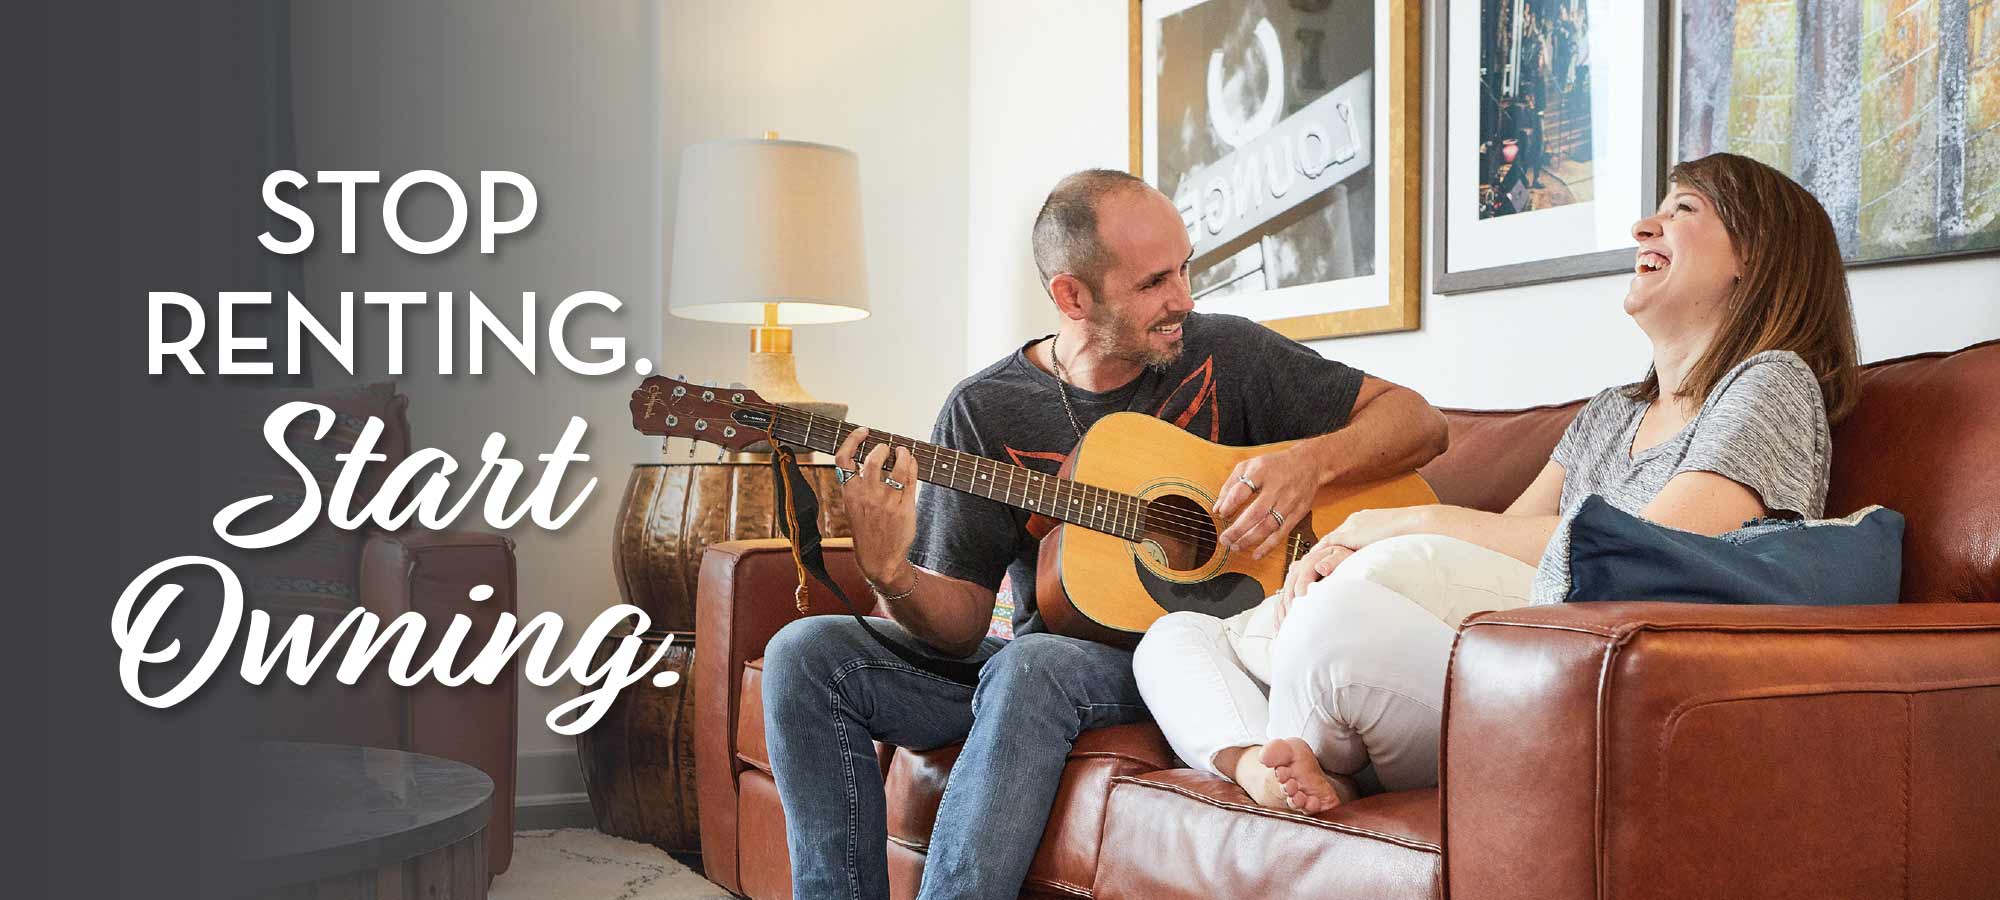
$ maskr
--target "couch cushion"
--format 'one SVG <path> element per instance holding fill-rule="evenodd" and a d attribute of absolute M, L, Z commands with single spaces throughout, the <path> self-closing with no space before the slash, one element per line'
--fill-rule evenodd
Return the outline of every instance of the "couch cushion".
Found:
<path fill-rule="evenodd" d="M 1825 515 L 1840 517 L 1873 503 L 1889 507 L 1906 516 L 1902 594 L 1905 601 L 2000 601 L 2000 467 L 1994 464 L 2000 456 L 2000 341 L 1988 341 L 1957 352 L 1924 354 L 1871 364 L 1863 373 L 1860 404 L 1833 432 L 1832 474 Z"/>
<path fill-rule="evenodd" d="M 780 898 L 792 895 L 784 814 L 772 780 L 768 773 L 752 770 L 740 774 L 737 845 L 743 862 L 739 872 L 739 893 L 750 898 Z"/>
<path fill-rule="evenodd" d="M 1094 894 L 1098 900 L 1159 900 L 1220 897 L 1298 898 L 1364 898 L 1388 900 L 1441 897 L 1441 820 L 1436 789 L 1380 794 L 1345 804 L 1316 817 L 1258 807 L 1232 782 L 1190 770 L 1182 769 L 1118 778 L 1113 788 Z"/>
<path fill-rule="evenodd" d="M 737 736 L 736 757 L 743 762 L 768 774 L 771 770 L 766 747 L 761 685 L 763 657 L 746 662 L 743 672 L 743 682 L 737 719 Z"/>
<path fill-rule="evenodd" d="M 1569 522 L 1557 528 L 1569 534 L 1567 602 L 1643 600 L 1719 604 L 1845 605 L 1895 603 L 1900 598 L 1901 550 L 1905 519 L 1893 510 L 1874 505 L 1842 519 L 1795 520 L 1755 519 L 1739 529 L 1711 536 L 1658 524 L 1615 507 L 1601 496 L 1587 496 Z"/>
<path fill-rule="evenodd" d="M 1500 513 L 1523 492 L 1546 465 L 1554 447 L 1585 401 L 1577 401 L 1565 404 L 1504 411 L 1444 410 L 1449 430 L 1449 449 L 1419 470 L 1443 503 Z"/>

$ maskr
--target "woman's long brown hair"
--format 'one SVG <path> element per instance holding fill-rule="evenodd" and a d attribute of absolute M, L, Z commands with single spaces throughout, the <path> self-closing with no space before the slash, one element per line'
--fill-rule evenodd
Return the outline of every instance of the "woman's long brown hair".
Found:
<path fill-rule="evenodd" d="M 1711 344 L 1688 372 L 1676 398 L 1704 400 L 1724 375 L 1750 356 L 1773 349 L 1796 352 L 1818 377 L 1829 422 L 1839 422 L 1858 401 L 1857 343 L 1846 277 L 1834 228 L 1825 210 L 1808 191 L 1780 172 L 1756 160 L 1734 154 L 1720 153 L 1678 164 L 1669 175 L 1673 186 L 1701 193 L 1715 209 L 1742 264 L 1742 276 L 1727 299 L 1723 322 Z M 1649 371 L 1645 379 L 1625 391 L 1633 399 L 1650 403 L 1659 397 L 1658 373 Z"/>

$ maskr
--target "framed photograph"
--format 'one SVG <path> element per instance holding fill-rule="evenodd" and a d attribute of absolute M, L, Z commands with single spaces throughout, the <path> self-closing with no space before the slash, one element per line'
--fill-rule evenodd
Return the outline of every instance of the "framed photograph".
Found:
<path fill-rule="evenodd" d="M 2000 4 L 1960 0 L 1862 0 L 1838 3 L 1782 4 L 1728 0 L 1684 0 L 1680 3 L 1676 161 L 1727 151 L 1753 157 L 1785 172 L 1814 194 L 1832 218 L 1844 257 L 1850 266 L 1990 252 L 2000 247 L 2000 66 L 1993 55 L 2000 32 Z"/>
<path fill-rule="evenodd" d="M 1176 201 L 1194 247 L 1191 278 L 1198 309 L 1244 315 L 1297 340 L 1416 329 L 1421 306 L 1422 0 L 1130 0 L 1132 170 Z"/>
<path fill-rule="evenodd" d="M 1532 284 L 1632 270 L 1634 260 L 1633 222 L 1653 212 L 1665 186 L 1666 0 L 1433 0 L 1433 83 L 1442 94 L 1434 107 L 1433 188 L 1433 290 L 1452 293 Z"/>

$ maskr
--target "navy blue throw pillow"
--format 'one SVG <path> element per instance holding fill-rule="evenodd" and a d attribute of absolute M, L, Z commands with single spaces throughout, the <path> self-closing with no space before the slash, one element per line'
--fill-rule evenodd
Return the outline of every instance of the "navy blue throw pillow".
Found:
<path fill-rule="evenodd" d="M 1587 497 L 1570 524 L 1570 602 L 1644 600 L 1728 604 L 1842 605 L 1898 602 L 1900 595 L 1901 547 L 1905 519 L 1896 511 L 1873 505 L 1841 520 L 1753 520 L 1740 530 L 1712 537 L 1661 526 L 1625 512 L 1596 495 Z"/>

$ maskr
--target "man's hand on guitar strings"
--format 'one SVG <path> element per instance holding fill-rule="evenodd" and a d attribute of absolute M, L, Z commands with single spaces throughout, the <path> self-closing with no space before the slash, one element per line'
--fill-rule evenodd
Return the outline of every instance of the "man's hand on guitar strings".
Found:
<path fill-rule="evenodd" d="M 1220 545 L 1232 551 L 1255 547 L 1253 557 L 1260 559 L 1280 546 L 1310 512 L 1312 499 L 1319 486 L 1319 470 L 1311 458 L 1288 449 L 1242 461 L 1235 466 L 1226 483 L 1219 488 L 1215 512 L 1218 521 L 1230 523 L 1220 536 Z"/>
<path fill-rule="evenodd" d="M 909 583 L 908 556 L 915 537 L 915 488 L 917 477 L 915 458 L 906 448 L 893 447 L 893 469 L 884 473 L 885 464 L 892 458 L 892 448 L 886 443 L 877 445 L 856 463 L 857 453 L 870 432 L 860 427 L 849 434 L 836 451 L 835 465 L 854 473 L 841 487 L 842 502 L 848 517 L 857 561 L 863 575 L 876 584 L 898 587 Z"/>

